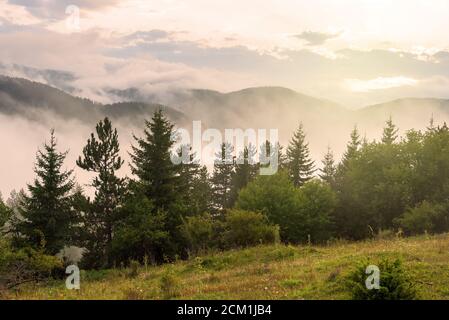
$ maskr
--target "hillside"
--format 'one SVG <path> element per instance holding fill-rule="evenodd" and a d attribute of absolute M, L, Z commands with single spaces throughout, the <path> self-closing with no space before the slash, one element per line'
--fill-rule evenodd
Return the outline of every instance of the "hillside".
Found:
<path fill-rule="evenodd" d="M 357 262 L 366 257 L 374 264 L 384 257 L 393 258 L 402 257 L 405 267 L 417 285 L 421 299 L 449 299 L 449 234 L 435 236 L 424 236 L 404 239 L 374 240 L 357 243 L 337 243 L 326 246 L 263 246 L 208 255 L 170 265 L 141 267 L 136 277 L 131 277 L 131 269 L 120 269 L 101 271 L 81 272 L 81 288 L 79 292 L 65 289 L 64 280 L 36 286 L 24 286 L 16 293 L 9 294 L 6 298 L 27 299 L 161 299 L 165 297 L 161 289 L 161 278 L 170 271 L 176 278 L 175 282 L 179 287 L 179 295 L 175 298 L 186 299 L 347 299 L 351 297 L 344 285 L 344 278 Z"/>
<path fill-rule="evenodd" d="M 368 106 L 357 111 L 357 117 L 361 119 L 370 119 L 368 123 L 371 125 L 380 125 L 384 123 L 386 116 L 390 116 L 403 128 L 422 128 L 430 123 L 428 122 L 432 117 L 440 122 L 447 121 L 449 120 L 449 100 L 445 99 L 427 98 L 405 98 L 379 104 Z"/>
<path fill-rule="evenodd" d="M 171 108 L 158 104 L 138 102 L 129 102 L 117 103 L 106 105 L 94 102 L 88 99 L 74 96 L 56 88 L 41 83 L 19 78 L 6 77 L 0 75 L 0 113 L 12 116 L 23 117 L 27 119 L 43 122 L 47 116 L 57 116 L 66 120 L 79 120 L 89 123 L 93 123 L 106 116 L 116 119 L 128 119 L 134 121 L 145 116 L 151 115 L 156 109 L 160 108 L 164 109 L 171 120 L 176 121 L 183 119 L 183 114 Z"/>

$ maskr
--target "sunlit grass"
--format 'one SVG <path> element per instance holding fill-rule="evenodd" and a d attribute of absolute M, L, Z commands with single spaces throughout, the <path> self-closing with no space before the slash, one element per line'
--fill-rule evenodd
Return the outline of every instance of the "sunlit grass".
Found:
<path fill-rule="evenodd" d="M 202 256 L 168 265 L 140 267 L 138 277 L 130 278 L 128 269 L 118 269 L 99 271 L 81 271 L 81 290 L 67 290 L 63 280 L 43 284 L 23 286 L 14 292 L 10 292 L 2 298 L 15 299 L 163 299 L 168 297 L 161 287 L 161 279 L 170 273 L 169 284 L 176 287 L 172 294 L 172 298 L 181 299 L 350 299 L 350 294 L 344 284 L 344 278 L 364 256 L 374 263 L 385 257 L 402 258 L 406 269 L 419 287 L 419 297 L 423 299 L 449 299 L 449 234 L 437 236 L 424 236 L 411 238 L 386 240 L 373 240 L 355 243 L 337 243 L 326 246 L 289 246 L 281 245 L 263 246 L 240 250 L 234 250 Z"/>

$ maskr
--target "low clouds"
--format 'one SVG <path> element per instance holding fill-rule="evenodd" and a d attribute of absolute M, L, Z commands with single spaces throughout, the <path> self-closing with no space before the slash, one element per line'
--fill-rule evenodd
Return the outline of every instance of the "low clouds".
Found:
<path fill-rule="evenodd" d="M 306 45 L 311 46 L 318 46 L 323 45 L 326 41 L 337 38 L 340 34 L 341 33 L 329 33 L 319 32 L 309 31 L 305 31 L 300 34 L 294 36 L 297 38 L 306 41 Z"/>
<path fill-rule="evenodd" d="M 414 86 L 418 84 L 418 81 L 414 79 L 401 76 L 396 77 L 380 77 L 373 79 L 366 80 L 352 79 L 345 79 L 344 83 L 351 91 L 356 92 L 368 92 L 374 90 L 379 90 L 395 88 L 405 86 Z"/>

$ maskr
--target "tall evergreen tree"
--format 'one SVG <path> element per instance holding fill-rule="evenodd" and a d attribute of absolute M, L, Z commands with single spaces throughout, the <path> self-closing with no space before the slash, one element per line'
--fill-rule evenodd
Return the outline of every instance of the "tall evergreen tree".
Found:
<path fill-rule="evenodd" d="M 277 171 L 284 169 L 286 161 L 286 158 L 283 152 L 283 148 L 278 141 L 274 147 L 273 145 L 270 141 L 266 140 L 260 147 L 260 166 L 261 168 L 266 167 L 274 166 L 274 164 L 270 163 L 268 163 L 272 157 L 277 156 Z"/>
<path fill-rule="evenodd" d="M 322 180 L 330 184 L 331 186 L 334 185 L 337 169 L 335 162 L 333 153 L 330 147 L 329 146 L 327 152 L 325 155 L 323 160 L 322 161 L 322 168 L 320 169 L 320 173 L 319 175 Z"/>
<path fill-rule="evenodd" d="M 395 143 L 396 140 L 398 136 L 398 129 L 396 126 L 393 122 L 391 116 L 386 122 L 386 124 L 383 130 L 382 143 L 391 145 L 391 144 Z"/>
<path fill-rule="evenodd" d="M 287 166 L 290 178 L 296 187 L 302 186 L 305 182 L 311 179 L 314 171 L 314 162 L 310 158 L 310 154 L 308 144 L 305 139 L 305 135 L 302 123 L 301 123 L 296 131 L 293 136 L 287 149 Z"/>
<path fill-rule="evenodd" d="M 230 208 L 232 206 L 231 199 L 232 182 L 234 173 L 234 159 L 232 155 L 233 149 L 232 145 L 228 143 L 223 143 L 219 152 L 216 153 L 216 158 L 214 164 L 214 168 L 212 178 L 211 180 L 213 193 L 213 203 L 214 211 L 221 212 L 226 209 Z"/>
<path fill-rule="evenodd" d="M 11 216 L 12 212 L 12 211 L 3 201 L 3 199 L 1 193 L 0 194 L 0 237 L 1 239 L 3 228 L 4 226 Z"/>
<path fill-rule="evenodd" d="M 133 151 L 130 155 L 132 160 L 131 170 L 139 179 L 139 183 L 144 190 L 144 194 L 152 201 L 156 211 L 159 210 L 167 210 L 175 201 L 177 197 L 176 192 L 177 179 L 178 175 L 176 166 L 171 159 L 171 150 L 175 142 L 172 138 L 174 135 L 174 125 L 166 118 L 161 110 L 157 110 L 153 115 L 151 121 L 146 121 L 146 125 L 143 138 L 134 137 L 138 146 L 132 146 Z"/>
<path fill-rule="evenodd" d="M 44 149 L 38 151 L 36 158 L 35 172 L 37 176 L 32 184 L 28 185 L 29 195 L 25 195 L 22 203 L 20 207 L 20 213 L 23 218 L 17 221 L 14 227 L 16 234 L 20 234 L 20 239 L 15 239 L 15 243 L 20 246 L 27 245 L 37 248 L 43 248 L 46 253 L 51 254 L 56 254 L 66 245 L 68 245 L 72 235 L 72 224 L 75 220 L 75 216 L 72 210 L 72 189 L 75 183 L 71 177 L 73 170 L 67 171 L 62 170 L 63 163 L 68 152 L 61 153 L 57 151 L 57 144 L 53 129 L 51 135 L 50 142 L 44 144 Z"/>
<path fill-rule="evenodd" d="M 250 144 L 250 145 L 244 147 L 244 150 L 240 154 L 236 162 L 234 175 L 232 180 L 231 203 L 232 207 L 237 199 L 238 194 L 241 189 L 245 187 L 251 181 L 257 176 L 259 169 L 259 164 L 257 163 L 255 158 L 257 153 L 256 147 Z"/>
<path fill-rule="evenodd" d="M 151 201 L 151 212 L 148 212 L 152 217 L 147 220 L 163 225 L 168 236 L 164 237 L 165 244 L 157 256 L 162 257 L 173 258 L 182 252 L 183 241 L 179 226 L 181 225 L 185 207 L 186 207 L 182 200 L 182 195 L 185 190 L 180 190 L 181 177 L 179 171 L 181 167 L 173 162 L 172 155 L 172 149 L 176 141 L 172 138 L 175 137 L 174 126 L 164 115 L 162 110 L 156 110 L 150 121 L 146 121 L 146 126 L 143 139 L 135 137 L 137 145 L 132 147 L 133 152 L 130 154 L 132 161 L 131 167 L 132 173 L 136 175 L 138 179 L 136 186 L 138 190 L 137 195 L 143 195 L 146 199 L 138 200 L 144 202 Z M 163 223 L 158 219 L 154 219 L 156 216 L 163 217 Z M 155 226 L 155 231 L 159 228 Z"/>
<path fill-rule="evenodd" d="M 347 145 L 346 149 L 339 167 L 340 170 L 344 170 L 347 169 L 350 161 L 352 159 L 356 156 L 360 149 L 362 142 L 360 138 L 360 135 L 357 126 L 355 126 L 350 135 L 350 140 L 348 144 Z"/>
<path fill-rule="evenodd" d="M 85 217 L 86 246 L 89 251 L 89 254 L 94 256 L 97 262 L 100 260 L 110 267 L 111 264 L 110 257 L 114 225 L 116 221 L 117 209 L 121 202 L 124 191 L 124 179 L 117 177 L 116 173 L 122 166 L 124 162 L 120 156 L 120 149 L 117 130 L 113 128 L 110 120 L 106 118 L 97 124 L 96 129 L 96 137 L 93 132 L 83 150 L 83 156 L 77 160 L 77 165 L 86 171 L 93 172 L 97 174 L 90 185 L 95 188 L 95 197 L 92 208 L 87 213 Z"/>
<path fill-rule="evenodd" d="M 179 181 L 177 187 L 178 188 L 182 203 L 185 209 L 185 215 L 195 215 L 209 212 L 211 208 L 211 199 L 212 191 L 206 166 L 201 166 L 196 156 L 192 151 L 190 145 L 182 145 L 178 151 L 178 155 L 182 157 L 182 153 L 188 155 L 188 159 L 187 163 L 183 162 L 178 165 L 177 169 L 179 176 Z"/>

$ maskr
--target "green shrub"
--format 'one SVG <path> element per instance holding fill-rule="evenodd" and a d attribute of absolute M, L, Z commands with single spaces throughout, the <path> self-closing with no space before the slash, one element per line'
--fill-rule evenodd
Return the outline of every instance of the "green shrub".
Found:
<path fill-rule="evenodd" d="M 13 250 L 7 240 L 0 240 L 0 290 L 10 289 L 24 283 L 39 281 L 49 278 L 57 271 L 61 271 L 63 267 L 62 261 L 57 257 L 44 254 L 41 250 L 37 250 L 29 247 L 22 248 L 18 250 Z"/>
<path fill-rule="evenodd" d="M 310 240 L 314 242 L 324 242 L 332 236 L 331 231 L 333 229 L 331 216 L 334 214 L 334 210 L 336 206 L 336 195 L 329 185 L 321 181 L 315 179 L 307 182 L 300 188 L 296 188 L 292 183 L 287 173 L 281 171 L 273 176 L 259 176 L 240 191 L 236 204 L 236 208 L 249 211 L 262 212 L 267 216 L 269 222 L 280 226 L 280 234 L 282 241 L 296 243 L 304 243 Z"/>
<path fill-rule="evenodd" d="M 407 210 L 401 217 L 396 220 L 396 222 L 404 231 L 408 235 L 412 235 L 421 234 L 426 232 L 433 233 L 441 233 L 449 230 L 449 213 L 446 206 L 442 204 L 434 204 L 424 200 L 422 203 L 415 207 Z"/>
<path fill-rule="evenodd" d="M 349 275 L 346 283 L 352 295 L 352 299 L 357 300 L 413 300 L 417 298 L 417 291 L 409 276 L 402 266 L 401 260 L 397 259 L 393 261 L 384 258 L 377 266 L 379 267 L 380 273 L 379 289 L 374 288 L 368 289 L 366 285 L 366 281 L 369 275 L 366 273 L 367 267 L 371 264 L 365 261 L 359 264 Z"/>
<path fill-rule="evenodd" d="M 186 240 L 189 249 L 192 253 L 196 254 L 204 252 L 209 248 L 213 247 L 213 240 L 214 222 L 210 214 L 205 213 L 200 215 L 188 217 L 184 220 L 182 225 L 180 227 L 181 232 L 183 236 Z"/>
<path fill-rule="evenodd" d="M 229 248 L 236 247 L 245 247 L 260 244 L 270 244 L 279 242 L 279 227 L 269 224 L 268 219 L 263 214 L 259 213 L 235 209 L 228 211 L 225 219 L 224 226 L 225 229 L 223 237 L 225 246 Z"/>

